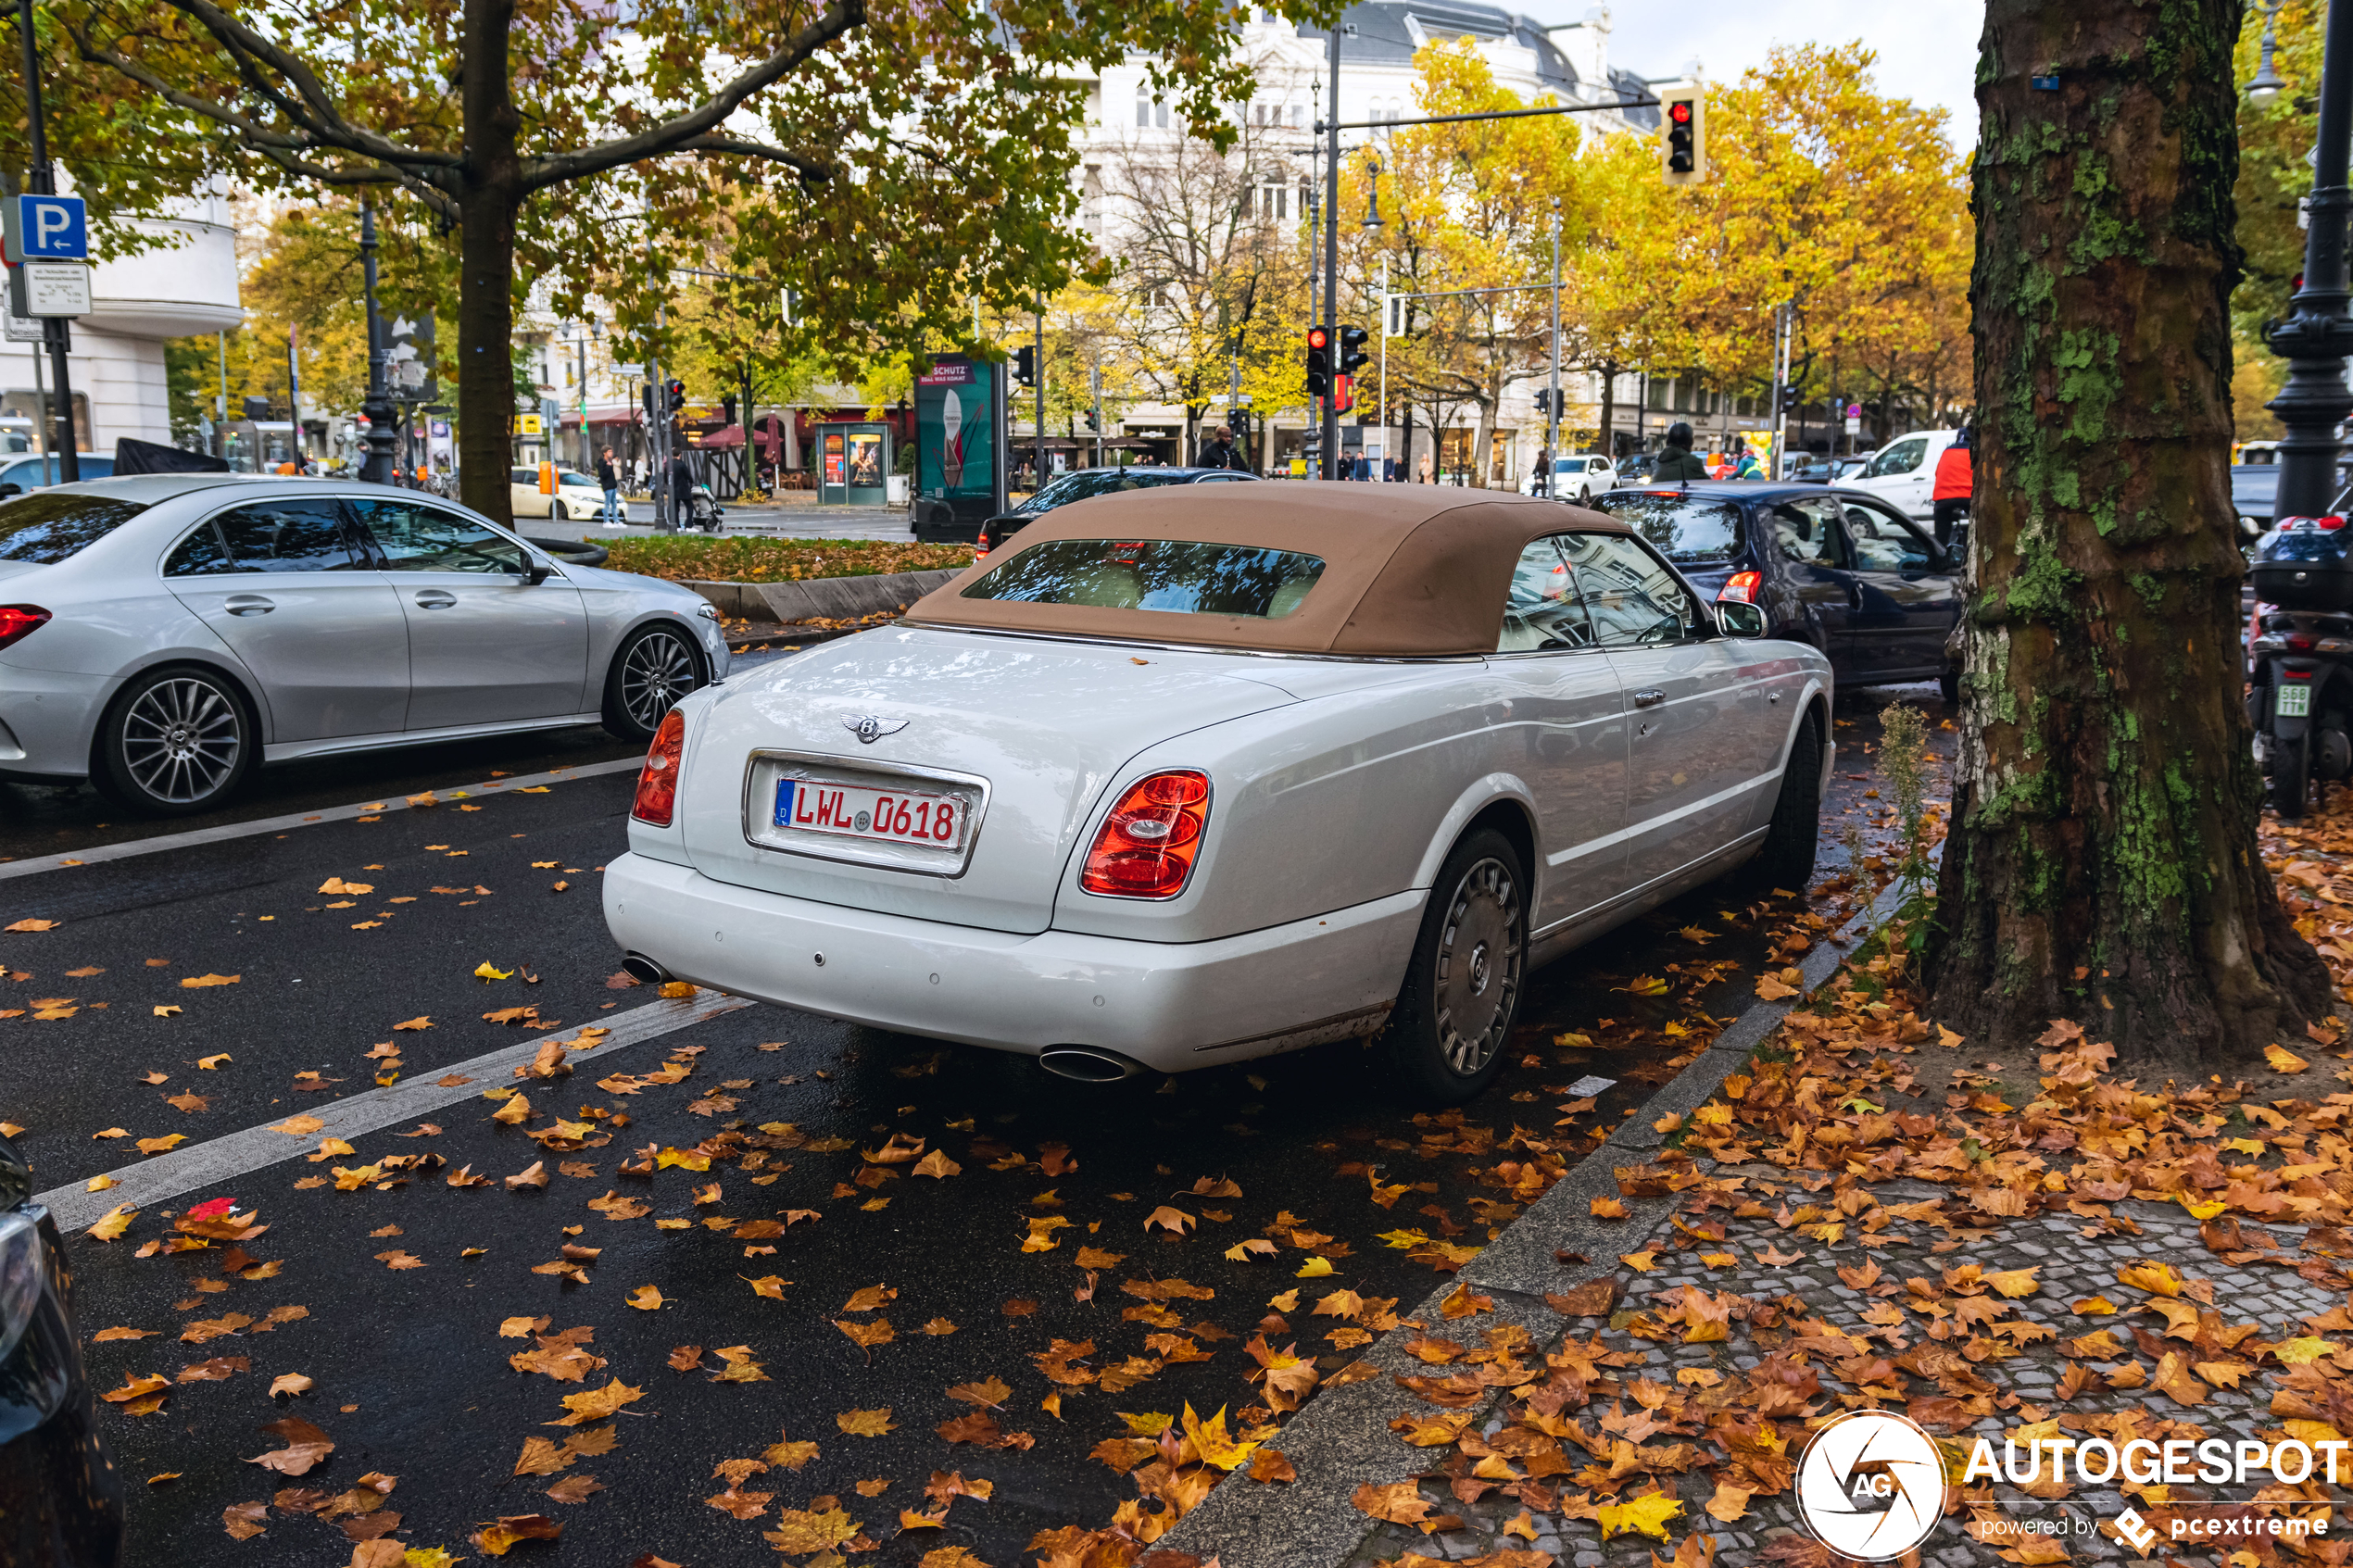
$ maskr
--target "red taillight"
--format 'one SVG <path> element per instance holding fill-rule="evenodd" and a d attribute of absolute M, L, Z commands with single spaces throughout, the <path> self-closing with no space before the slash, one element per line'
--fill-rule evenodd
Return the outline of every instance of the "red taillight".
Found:
<path fill-rule="evenodd" d="M 5 649 L 31 633 L 51 619 L 51 612 L 33 605 L 0 605 L 0 649 Z"/>
<path fill-rule="evenodd" d="M 1209 782 L 1205 774 L 1191 771 L 1171 771 L 1150 775 L 1130 786 L 1109 814 L 1090 847 L 1080 882 L 1085 891 L 1106 896 L 1162 899 L 1174 897 L 1183 891 L 1202 839 L 1208 809 Z"/>
<path fill-rule="evenodd" d="M 666 827 L 671 824 L 683 751 L 684 722 L 682 714 L 674 709 L 664 717 L 650 746 L 637 785 L 631 816 L 650 825 Z"/>
<path fill-rule="evenodd" d="M 2315 646 L 2315 640 L 2309 634 L 2292 633 L 2285 638 L 2286 646 L 2289 650 L 2298 652 L 2311 652 Z"/>
<path fill-rule="evenodd" d="M 2322 531 L 2331 531 L 2341 530 L 2347 526 L 2347 520 L 2344 516 L 2333 514 L 2320 517 L 2314 520 L 2316 527 Z"/>
<path fill-rule="evenodd" d="M 1719 602 L 1736 602 L 1745 604 L 1754 604 L 1762 581 L 1762 573 L 1755 571 L 1744 571 L 1731 574 L 1719 590 L 1718 596 Z"/>

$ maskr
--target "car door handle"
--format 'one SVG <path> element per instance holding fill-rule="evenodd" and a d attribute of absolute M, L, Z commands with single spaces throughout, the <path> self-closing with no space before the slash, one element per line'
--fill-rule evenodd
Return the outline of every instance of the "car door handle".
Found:
<path fill-rule="evenodd" d="M 1637 690 L 1633 695 L 1634 705 L 1638 708 L 1646 708 L 1657 706 L 1665 701 L 1667 694 L 1660 690 L 1653 689 Z"/>
<path fill-rule="evenodd" d="M 414 600 L 421 608 L 434 609 L 454 607 L 457 601 L 454 596 L 440 590 L 428 590 L 418 594 Z"/>
<path fill-rule="evenodd" d="M 240 594 L 229 596 L 224 602 L 224 607 L 230 614 L 239 616 L 268 613 L 275 608 L 273 601 L 258 595 Z"/>

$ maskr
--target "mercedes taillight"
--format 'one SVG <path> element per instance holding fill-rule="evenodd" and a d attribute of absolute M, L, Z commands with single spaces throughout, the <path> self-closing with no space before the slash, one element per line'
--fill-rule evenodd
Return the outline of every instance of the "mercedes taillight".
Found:
<path fill-rule="evenodd" d="M 667 827 L 672 823 L 679 771 L 683 756 L 684 716 L 674 709 L 664 716 L 653 739 L 640 774 L 631 816 L 652 826 Z"/>
<path fill-rule="evenodd" d="M 52 619 L 51 612 L 40 607 L 27 604 L 0 605 L 0 649 L 5 649 L 27 636 Z"/>
<path fill-rule="evenodd" d="M 1743 571 L 1731 574 L 1720 588 L 1717 597 L 1719 602 L 1735 602 L 1753 605 L 1762 582 L 1762 573 L 1755 571 Z"/>
<path fill-rule="evenodd" d="M 1080 883 L 1085 891 L 1104 896 L 1154 899 L 1173 898 L 1184 891 L 1205 830 L 1210 794 L 1207 775 L 1194 771 L 1167 771 L 1147 776 L 1128 787 L 1104 821 L 1088 852 Z"/>

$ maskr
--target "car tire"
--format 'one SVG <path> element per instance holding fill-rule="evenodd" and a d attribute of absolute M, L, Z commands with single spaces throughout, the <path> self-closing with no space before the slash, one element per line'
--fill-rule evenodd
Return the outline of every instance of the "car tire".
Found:
<path fill-rule="evenodd" d="M 2309 730 L 2292 740 L 2274 737 L 2270 747 L 2271 768 L 2269 789 L 2271 803 L 2282 820 L 2297 821 L 2304 815 L 2309 783 Z"/>
<path fill-rule="evenodd" d="M 548 516 L 551 521 L 568 521 L 569 515 L 566 507 L 560 499 L 550 503 Z"/>
<path fill-rule="evenodd" d="M 195 666 L 173 666 L 147 671 L 129 682 L 107 706 L 100 718 L 91 783 L 103 796 L 119 806 L 150 816 L 185 816 L 217 809 L 241 788 L 258 759 L 260 741 L 254 708 L 235 684 L 215 671 Z"/>
<path fill-rule="evenodd" d="M 609 668 L 602 705 L 602 726 L 618 739 L 642 743 L 650 740 L 666 714 L 677 700 L 706 683 L 702 659 L 691 633 L 684 628 L 661 621 L 630 633 L 617 650 Z"/>
<path fill-rule="evenodd" d="M 1585 487 L 1580 492 L 1579 504 L 1583 507 L 1590 507 L 1592 499 L 1592 494 L 1590 487 Z"/>
<path fill-rule="evenodd" d="M 1782 776 L 1770 823 L 1758 852 L 1740 869 L 1740 881 L 1755 891 L 1777 888 L 1803 892 L 1813 874 L 1817 859 L 1822 762 L 1820 736 L 1815 713 L 1809 709 L 1801 721 Z"/>
<path fill-rule="evenodd" d="M 1944 703 L 1949 707 L 1957 707 L 1961 700 L 1961 671 L 1957 669 L 1948 669 L 1939 679 L 1940 695 Z"/>
<path fill-rule="evenodd" d="M 1402 1093 L 1416 1104 L 1454 1105 L 1467 1101 L 1485 1090 L 1501 1071 L 1524 986 L 1528 951 L 1528 879 L 1520 853 L 1500 832 L 1483 829 L 1466 837 L 1449 853 L 1434 883 L 1404 980 L 1384 1036 L 1393 1078 Z"/>

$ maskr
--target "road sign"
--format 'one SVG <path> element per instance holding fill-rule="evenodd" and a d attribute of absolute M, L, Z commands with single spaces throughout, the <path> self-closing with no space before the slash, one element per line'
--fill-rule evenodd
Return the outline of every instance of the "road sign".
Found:
<path fill-rule="evenodd" d="M 539 436 L 543 434 L 543 415 L 535 414 L 519 414 L 514 417 L 515 429 L 514 433 L 520 436 Z"/>
<path fill-rule="evenodd" d="M 92 309 L 89 265 L 80 261 L 34 261 L 9 268 L 9 307 L 14 314 L 36 318 L 71 318 L 88 314 Z"/>
<path fill-rule="evenodd" d="M 387 391 L 396 401 L 413 403 L 433 402 L 438 395 L 435 345 L 435 320 L 431 315 L 414 316 L 402 312 L 386 324 L 385 354 Z"/>
<path fill-rule="evenodd" d="M 1859 416 L 1851 415 L 1844 420 L 1845 433 L 1850 436 L 1860 434 L 1862 422 Z"/>
<path fill-rule="evenodd" d="M 645 369 L 642 362 L 616 362 L 611 368 L 614 375 L 623 379 L 633 380 L 644 378 Z"/>
<path fill-rule="evenodd" d="M 21 195 L 5 207 L 6 257 L 11 266 L 27 259 L 85 259 L 88 253 L 84 202 L 80 197 L 55 195 Z"/>
<path fill-rule="evenodd" d="M 18 315 L 12 309 L 0 318 L 0 341 L 14 343 L 42 343 L 45 341 L 45 331 L 41 320 Z"/>

